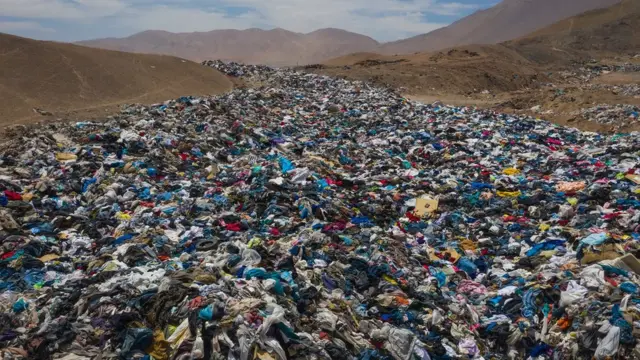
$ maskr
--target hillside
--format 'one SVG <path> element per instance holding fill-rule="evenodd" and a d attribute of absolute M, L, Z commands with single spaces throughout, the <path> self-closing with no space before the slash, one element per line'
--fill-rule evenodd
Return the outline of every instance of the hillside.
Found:
<path fill-rule="evenodd" d="M 533 85 L 544 78 L 538 71 L 534 64 L 512 49 L 501 45 L 469 45 L 431 53 L 422 53 L 391 56 L 371 53 L 357 53 L 333 59 L 324 63 L 320 72 L 334 76 L 346 77 L 352 79 L 371 81 L 400 89 L 406 93 L 445 93 L 462 94 L 478 92 L 488 89 L 495 91 L 512 91 Z"/>
<path fill-rule="evenodd" d="M 594 10 L 565 19 L 521 38 L 504 43 L 505 45 L 517 51 L 530 60 L 547 65 L 556 65 L 565 64 L 569 61 L 576 61 L 607 57 L 628 56 L 633 56 L 640 53 L 640 0 L 625 0 L 617 4 L 605 9 Z"/>
<path fill-rule="evenodd" d="M 506 92 L 534 86 L 547 78 L 544 74 L 552 70 L 566 69 L 574 63 L 597 58 L 607 58 L 615 56 L 633 56 L 640 53 L 640 0 L 624 0 L 605 9 L 593 10 L 568 18 L 515 40 L 493 45 L 468 45 L 449 48 L 441 51 L 398 55 L 386 55 L 369 52 L 355 53 L 325 61 L 323 72 L 328 74 L 378 82 L 415 93 L 433 92 L 467 94 L 487 89 L 493 92 Z"/>
<path fill-rule="evenodd" d="M 256 64 L 265 64 L 278 66 L 304 64 L 322 61 L 350 53 L 375 49 L 380 44 L 369 37 L 337 29 L 322 29 L 306 34 L 297 33 L 281 29 L 266 30 L 249 29 L 247 30 L 216 30 L 208 32 L 180 33 L 173 33 L 162 31 L 147 31 L 120 39 L 111 38 L 79 42 L 80 45 L 130 52 L 164 54 L 178 56 L 196 61 L 218 59 Z"/>
<path fill-rule="evenodd" d="M 367 36 L 338 29 L 322 29 L 306 34 L 293 32 L 278 28 L 270 30 L 253 29 L 241 30 L 216 30 L 207 32 L 175 33 L 154 30 L 146 31 L 124 38 L 111 38 L 82 41 L 77 44 L 94 47 L 129 52 L 172 55 L 196 61 L 215 59 L 276 66 L 301 65 L 324 62 L 330 59 L 358 52 L 372 52 L 389 55 L 433 51 L 469 44 L 495 44 L 520 37 L 569 17 L 594 9 L 605 8 L 622 0 L 504 0 L 494 6 L 477 12 L 441 29 L 406 39 L 382 44 Z"/>
<path fill-rule="evenodd" d="M 596 131 L 640 130 L 639 124 L 625 122 L 634 111 L 628 110 L 640 105 L 640 1 L 624 0 L 608 8 L 593 10 L 568 18 L 515 40 L 499 44 L 459 46 L 435 52 L 416 53 L 401 55 L 384 55 L 372 53 L 356 53 L 326 61 L 321 68 L 307 70 L 352 79 L 365 80 L 394 87 L 411 98 L 429 102 L 440 100 L 448 104 L 473 105 L 504 111 L 525 112 L 561 123 Z M 598 123 L 593 121 L 594 108 L 599 109 L 603 103 L 614 108 L 604 115 L 608 122 Z"/>
<path fill-rule="evenodd" d="M 51 113 L 55 116 L 72 112 L 83 112 L 133 102 L 155 102 L 186 95 L 222 93 L 233 86 L 226 77 L 218 72 L 195 63 L 174 57 L 136 54 L 97 49 L 62 43 L 38 41 L 0 33 L 0 96 L 3 104 L 0 108 L 0 123 L 14 123 L 42 119 L 32 109 L 37 108 Z"/>
<path fill-rule="evenodd" d="M 472 44 L 494 44 L 520 37 L 561 20 L 593 9 L 604 8 L 616 4 L 621 0 L 504 0 L 495 6 L 475 13 L 459 20 L 448 26 L 428 33 L 402 40 L 383 44 L 376 52 L 387 54 L 401 54 L 417 52 L 432 51 L 458 46 Z"/>

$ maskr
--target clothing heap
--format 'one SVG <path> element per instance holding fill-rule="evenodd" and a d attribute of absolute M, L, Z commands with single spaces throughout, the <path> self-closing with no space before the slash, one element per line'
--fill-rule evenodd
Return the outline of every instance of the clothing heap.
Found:
<path fill-rule="evenodd" d="M 3 359 L 226 359 L 241 360 L 304 359 L 419 360 L 464 359 L 640 359 L 640 262 L 640 138 L 637 134 L 599 135 L 524 117 L 471 108 L 412 102 L 388 89 L 311 74 L 234 64 L 229 71 L 265 79 L 260 89 L 239 89 L 215 98 L 186 97 L 149 106 L 133 105 L 103 122 L 44 125 L 31 134 L 13 138 L 0 147 L 0 351 Z"/>

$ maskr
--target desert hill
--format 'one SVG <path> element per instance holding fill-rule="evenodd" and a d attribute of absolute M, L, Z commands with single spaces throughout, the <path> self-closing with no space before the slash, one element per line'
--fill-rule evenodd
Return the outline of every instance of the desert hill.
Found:
<path fill-rule="evenodd" d="M 380 44 L 370 37 L 338 29 L 322 29 L 307 34 L 297 33 L 281 29 L 264 30 L 256 29 L 247 30 L 216 30 L 208 32 L 182 33 L 173 33 L 162 31 L 147 31 L 120 39 L 111 38 L 79 42 L 78 44 L 88 46 L 122 51 L 173 55 L 197 61 L 216 59 L 256 64 L 265 64 L 277 66 L 304 64 L 321 61 L 355 52 L 373 50 Z"/>
<path fill-rule="evenodd" d="M 459 20 L 448 26 L 431 32 L 406 39 L 381 45 L 375 52 L 387 54 L 403 54 L 417 52 L 434 51 L 457 46 L 473 44 L 495 44 L 520 37 L 569 17 L 594 9 L 605 8 L 620 2 L 620 0 L 505 0 L 492 7 L 475 13 Z"/>
<path fill-rule="evenodd" d="M 133 54 L 85 47 L 62 43 L 38 41 L 0 33 L 0 95 L 3 105 L 0 109 L 0 123 L 16 123 L 43 118 L 34 112 L 34 108 L 57 115 L 92 110 L 134 102 L 155 102 L 186 95 L 221 93 L 230 89 L 233 85 L 223 74 L 190 61 L 168 56 Z"/>
<path fill-rule="evenodd" d="M 634 56 L 640 52 L 640 0 L 625 0 L 607 8 L 589 11 L 563 20 L 518 39 L 507 42 L 504 45 L 514 49 L 527 58 L 538 63 L 559 65 L 569 61 L 586 60 L 593 58 L 597 58 L 621 56 Z"/>
<path fill-rule="evenodd" d="M 407 39 L 381 44 L 370 37 L 338 29 L 321 29 L 307 34 L 297 33 L 278 28 L 270 30 L 251 29 L 243 30 L 216 30 L 207 32 L 177 33 L 162 31 L 146 31 L 124 38 L 111 38 L 82 41 L 77 44 L 88 46 L 129 52 L 173 55 L 197 61 L 217 59 L 255 64 L 265 64 L 275 66 L 291 66 L 325 62 L 330 59 L 358 52 L 370 52 L 390 55 L 439 50 L 452 47 L 471 44 L 495 44 L 520 37 L 570 16 L 576 15 L 589 10 L 606 7 L 617 3 L 621 0 L 504 0 L 496 5 L 463 18 L 446 27 Z"/>

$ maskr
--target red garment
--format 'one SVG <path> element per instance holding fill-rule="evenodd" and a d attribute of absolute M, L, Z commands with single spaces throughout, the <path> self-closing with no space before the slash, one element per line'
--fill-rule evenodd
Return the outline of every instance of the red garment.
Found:
<path fill-rule="evenodd" d="M 614 219 L 618 217 L 623 213 L 619 212 L 613 212 L 615 213 L 606 214 L 602 217 L 606 220 L 610 220 Z"/>
<path fill-rule="evenodd" d="M 341 231 L 345 229 L 346 227 L 346 223 L 342 222 L 336 222 L 334 223 L 325 225 L 323 228 L 324 233 L 325 232 L 334 231 Z"/>
<path fill-rule="evenodd" d="M 562 141 L 558 140 L 559 139 L 548 138 L 547 141 L 547 143 L 552 144 L 558 145 L 562 145 Z"/>
<path fill-rule="evenodd" d="M 240 223 L 229 223 L 231 224 L 226 224 L 226 229 L 232 231 L 237 231 L 235 232 L 241 231 L 241 228 Z"/>
<path fill-rule="evenodd" d="M 188 308 L 191 310 L 193 310 L 202 307 L 202 306 L 204 302 L 204 298 L 200 296 L 197 296 L 197 297 L 191 300 L 188 304 Z"/>
<path fill-rule="evenodd" d="M 14 201 L 18 201 L 22 200 L 22 198 L 21 194 L 12 191 L 6 190 L 5 189 L 4 193 L 8 200 Z"/>
<path fill-rule="evenodd" d="M 1 259 L 4 260 L 11 257 L 15 254 L 15 251 L 12 251 L 2 254 Z"/>
<path fill-rule="evenodd" d="M 405 216 L 412 222 L 417 222 L 421 221 L 421 218 L 416 216 L 412 213 L 410 212 L 406 212 Z"/>
<path fill-rule="evenodd" d="M 605 276 L 605 281 L 606 281 L 614 287 L 618 288 L 618 283 L 613 279 L 609 277 Z"/>

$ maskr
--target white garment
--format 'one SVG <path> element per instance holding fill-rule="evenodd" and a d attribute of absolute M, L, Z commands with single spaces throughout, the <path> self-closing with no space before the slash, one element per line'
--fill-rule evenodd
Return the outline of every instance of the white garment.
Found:
<path fill-rule="evenodd" d="M 588 293 L 588 289 L 580 285 L 575 281 L 571 280 L 568 284 L 566 291 L 561 292 L 560 306 L 564 307 L 568 306 L 585 298 L 586 294 Z"/>
<path fill-rule="evenodd" d="M 617 353 L 619 346 L 620 332 L 620 328 L 616 326 L 612 326 L 606 336 L 600 342 L 596 350 L 595 355 L 596 360 L 603 360 L 607 357 L 611 357 Z"/>
<path fill-rule="evenodd" d="M 601 266 L 597 265 L 592 265 L 582 270 L 580 277 L 581 279 L 580 284 L 589 288 L 599 288 L 606 284 L 604 277 L 604 271 Z"/>

